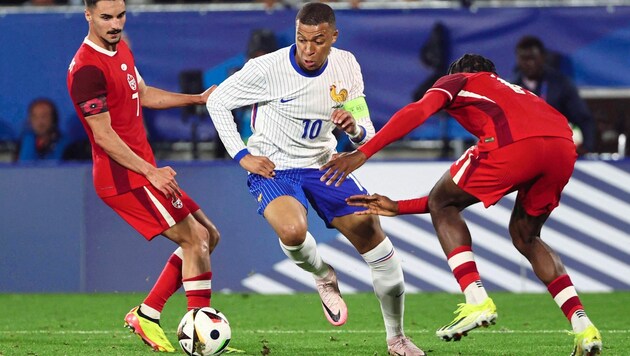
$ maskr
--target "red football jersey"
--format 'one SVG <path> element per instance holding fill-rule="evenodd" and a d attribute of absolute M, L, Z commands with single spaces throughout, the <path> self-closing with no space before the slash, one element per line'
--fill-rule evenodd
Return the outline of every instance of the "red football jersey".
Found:
<path fill-rule="evenodd" d="M 438 91 L 448 96 L 447 103 L 444 108 L 452 116 L 467 130 L 479 139 L 478 146 L 480 151 L 489 151 L 525 138 L 542 136 L 561 137 L 572 140 L 572 132 L 566 118 L 543 100 L 532 93 L 516 85 L 509 83 L 494 74 L 486 72 L 478 73 L 458 73 L 440 78 L 427 92 Z"/>
<path fill-rule="evenodd" d="M 99 113 L 104 111 L 102 101 L 96 99 L 104 95 L 110 116 L 112 128 L 129 147 L 140 157 L 155 166 L 155 159 L 145 131 L 139 95 L 139 84 L 142 79 L 136 71 L 133 55 L 125 42 L 120 40 L 114 53 L 98 46 L 86 38 L 74 57 L 68 69 L 67 86 L 76 111 L 89 137 L 92 148 L 94 185 L 97 193 L 100 197 L 114 196 L 151 183 L 145 177 L 124 167 L 109 157 L 105 151 L 95 143 L 93 134 L 86 120 L 90 120 L 90 115 L 86 118 L 83 112 Z M 81 103 L 84 107 L 80 108 Z"/>
<path fill-rule="evenodd" d="M 566 118 L 543 100 L 532 93 L 516 85 L 511 84 L 488 71 L 478 73 L 458 73 L 441 77 L 436 82 L 419 101 L 407 105 L 394 114 L 385 126 L 371 139 L 358 149 L 370 157 L 388 144 L 401 138 L 420 125 L 439 110 L 444 109 L 451 115 L 467 130 L 479 139 L 477 145 L 480 152 L 487 152 L 525 138 L 546 136 L 551 137 L 562 137 L 572 141 L 572 132 Z"/>

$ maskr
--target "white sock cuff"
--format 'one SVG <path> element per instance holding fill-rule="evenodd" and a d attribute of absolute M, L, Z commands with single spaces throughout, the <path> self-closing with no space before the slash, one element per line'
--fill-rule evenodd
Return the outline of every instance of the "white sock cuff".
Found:
<path fill-rule="evenodd" d="M 149 306 L 144 303 L 140 304 L 140 309 L 142 313 L 150 318 L 159 320 L 161 315 L 161 312 Z"/>
<path fill-rule="evenodd" d="M 474 257 L 474 255 L 472 251 L 464 251 L 466 252 L 461 252 L 453 256 L 447 260 L 447 262 L 452 271 L 453 271 L 459 266 L 465 263 L 470 262 L 475 262 Z"/>
<path fill-rule="evenodd" d="M 177 256 L 181 259 L 183 260 L 183 251 L 181 247 L 179 247 L 172 253 Z"/>
<path fill-rule="evenodd" d="M 362 255 L 363 259 L 369 264 L 379 263 L 387 260 L 391 258 L 395 253 L 394 247 L 387 235 L 384 240 L 378 245 L 371 250 L 363 254 Z"/>

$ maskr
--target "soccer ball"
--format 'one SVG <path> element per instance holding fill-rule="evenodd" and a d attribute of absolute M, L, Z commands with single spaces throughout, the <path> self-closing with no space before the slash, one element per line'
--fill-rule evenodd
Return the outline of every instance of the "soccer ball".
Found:
<path fill-rule="evenodd" d="M 182 319 L 178 327 L 177 333 L 180 345 L 186 354 L 192 356 L 202 356 L 219 355 L 225 351 L 231 339 L 231 329 L 228 321 L 224 314 L 214 308 L 208 307 L 193 309 L 187 312 Z"/>

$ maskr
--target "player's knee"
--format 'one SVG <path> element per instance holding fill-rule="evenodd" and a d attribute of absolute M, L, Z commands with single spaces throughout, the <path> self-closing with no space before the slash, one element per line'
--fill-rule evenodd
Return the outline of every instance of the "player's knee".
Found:
<path fill-rule="evenodd" d="M 208 241 L 210 252 L 212 252 L 219 242 L 220 240 L 220 233 L 216 227 L 212 226 L 208 227 L 206 227 L 208 234 Z"/>
<path fill-rule="evenodd" d="M 306 226 L 301 224 L 284 224 L 276 229 L 280 239 L 284 245 L 291 246 L 295 246 L 299 245 L 303 243 L 305 239 L 307 230 Z"/>
<path fill-rule="evenodd" d="M 365 217 L 369 218 L 361 224 L 361 233 L 360 235 L 364 237 L 363 240 L 371 246 L 375 246 L 381 243 L 386 237 L 385 233 L 381 227 L 379 218 L 375 215 L 369 215 Z"/>
<path fill-rule="evenodd" d="M 187 249 L 192 250 L 195 254 L 199 255 L 210 254 L 210 234 L 208 230 L 202 225 L 196 222 L 194 222 L 183 240 L 181 245 L 182 249 Z"/>
<path fill-rule="evenodd" d="M 524 255 L 527 255 L 532 248 L 537 238 L 532 232 L 530 228 L 521 224 L 510 224 L 509 230 L 512 238 L 512 242 L 516 249 Z"/>
<path fill-rule="evenodd" d="M 431 214 L 436 213 L 438 213 L 440 210 L 444 205 L 440 196 L 440 194 L 436 193 L 434 193 L 434 189 L 429 196 L 428 203 L 428 207 L 429 211 Z"/>

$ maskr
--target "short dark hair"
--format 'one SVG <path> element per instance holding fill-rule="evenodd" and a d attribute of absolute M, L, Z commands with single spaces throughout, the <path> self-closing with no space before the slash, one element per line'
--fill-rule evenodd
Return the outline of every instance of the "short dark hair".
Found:
<path fill-rule="evenodd" d="M 545 54 L 546 53 L 546 49 L 542 41 L 537 37 L 529 35 L 526 35 L 519 40 L 516 46 L 516 50 L 521 50 L 534 48 L 538 48 L 541 54 Z"/>
<path fill-rule="evenodd" d="M 83 0 L 85 5 L 87 8 L 91 8 L 95 7 L 98 2 L 102 0 Z M 122 1 L 126 2 L 126 0 L 124 0 Z M 112 0 L 111 0 L 109 1 L 114 1 Z"/>
<path fill-rule="evenodd" d="M 462 73 L 490 72 L 496 74 L 496 69 L 494 63 L 490 60 L 480 55 L 476 54 L 464 54 L 463 56 L 451 63 L 447 74 Z"/>
<path fill-rule="evenodd" d="M 336 22 L 335 15 L 333 9 L 329 5 L 322 3 L 310 2 L 303 5 L 296 16 L 296 20 L 303 24 L 315 26 L 323 23 L 327 23 L 331 26 L 335 26 Z"/>

